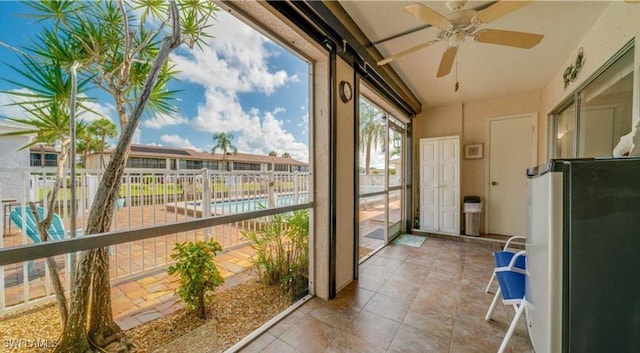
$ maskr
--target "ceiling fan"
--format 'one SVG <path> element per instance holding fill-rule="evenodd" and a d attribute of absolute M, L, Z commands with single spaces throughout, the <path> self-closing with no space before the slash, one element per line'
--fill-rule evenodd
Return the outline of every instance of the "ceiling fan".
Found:
<path fill-rule="evenodd" d="M 483 25 L 489 23 L 514 11 L 532 1 L 518 1 L 506 0 L 498 1 L 492 5 L 479 11 L 472 9 L 462 10 L 467 0 L 447 1 L 447 7 L 453 12 L 444 16 L 422 4 L 415 4 L 404 7 L 404 11 L 430 24 L 438 29 L 437 38 L 400 52 L 378 62 L 378 65 L 384 65 L 390 62 L 425 48 L 435 43 L 443 41 L 448 42 L 448 47 L 443 54 L 436 77 L 441 77 L 446 75 L 450 72 L 459 47 L 464 41 L 466 37 L 471 37 L 478 42 L 528 49 L 532 48 L 540 42 L 544 36 L 539 34 L 495 29 L 479 29 Z"/>

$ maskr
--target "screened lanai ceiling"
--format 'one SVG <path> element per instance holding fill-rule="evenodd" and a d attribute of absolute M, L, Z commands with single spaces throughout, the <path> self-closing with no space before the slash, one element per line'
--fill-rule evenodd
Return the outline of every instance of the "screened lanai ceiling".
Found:
<path fill-rule="evenodd" d="M 555 74 L 563 70 L 566 60 L 577 53 L 580 41 L 610 2 L 598 1 L 535 1 L 480 27 L 493 29 L 535 33 L 545 35 L 541 42 L 530 49 L 524 49 L 477 42 L 468 37 L 460 45 L 449 74 L 436 79 L 442 56 L 448 46 L 447 41 L 438 42 L 414 53 L 388 63 L 426 107 L 430 107 L 526 93 L 543 89 Z M 430 27 L 393 39 L 388 39 L 404 32 L 424 27 L 426 22 L 404 11 L 404 7 L 417 3 L 422 4 L 445 16 L 450 13 L 446 1 L 340 1 L 340 4 L 384 57 L 388 57 L 425 42 L 436 39 L 438 28 Z M 489 7 L 495 1 L 467 1 L 463 9 Z M 456 82 L 459 82 L 459 90 L 455 91 Z M 587 61 L 589 53 L 584 53 Z"/>

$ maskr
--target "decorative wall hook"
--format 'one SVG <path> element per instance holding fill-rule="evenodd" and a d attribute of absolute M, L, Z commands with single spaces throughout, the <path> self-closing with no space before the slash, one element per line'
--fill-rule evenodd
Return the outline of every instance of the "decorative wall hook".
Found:
<path fill-rule="evenodd" d="M 564 85 L 565 90 L 568 87 L 569 83 L 575 81 L 579 72 L 583 65 L 584 61 L 583 48 L 581 47 L 578 52 L 574 65 L 570 65 L 565 71 L 563 75 Z"/>

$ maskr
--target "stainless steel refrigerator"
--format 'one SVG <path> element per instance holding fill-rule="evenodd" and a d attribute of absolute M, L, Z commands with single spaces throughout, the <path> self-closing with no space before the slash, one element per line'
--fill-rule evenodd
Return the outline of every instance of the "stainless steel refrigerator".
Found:
<path fill-rule="evenodd" d="M 590 159 L 552 160 L 547 164 L 528 170 L 529 184 L 529 224 L 526 296 L 528 302 L 526 316 L 531 340 L 536 353 L 640 352 L 640 159 L 628 158 L 624 159 Z"/>

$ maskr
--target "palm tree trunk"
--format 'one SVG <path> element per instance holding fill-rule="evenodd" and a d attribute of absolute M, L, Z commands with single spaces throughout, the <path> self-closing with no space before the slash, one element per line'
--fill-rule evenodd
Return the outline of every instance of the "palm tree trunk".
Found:
<path fill-rule="evenodd" d="M 104 159 L 104 149 L 105 139 L 105 135 L 102 135 L 101 138 L 100 155 L 101 167 L 103 170 L 105 166 Z"/>
<path fill-rule="evenodd" d="M 56 347 L 54 352 L 63 352 L 67 353 L 78 352 L 92 352 L 91 346 L 87 338 L 86 332 L 87 324 L 87 313 L 90 297 L 91 274 L 93 271 L 91 252 L 98 251 L 94 249 L 87 252 L 83 252 L 77 265 L 74 283 L 71 294 L 71 300 L 69 312 L 69 317 L 63 331 L 61 339 Z"/>
<path fill-rule="evenodd" d="M 65 325 L 68 319 L 68 306 L 66 297 L 64 293 L 64 287 L 60 278 L 56 263 L 54 257 L 46 257 L 45 263 L 50 273 L 50 278 L 56 298 L 57 305 L 63 327 Z M 43 221 L 40 221 L 38 212 L 34 202 L 29 202 L 30 209 L 36 220 L 38 232 L 41 236 L 43 242 L 47 242 L 49 238 L 48 229 L 51 222 L 50 217 L 47 216 Z"/>
<path fill-rule="evenodd" d="M 43 242 L 48 241 L 50 237 L 49 232 L 49 228 L 52 222 L 54 211 L 56 197 L 61 186 L 62 181 L 64 177 L 64 163 L 68 157 L 70 140 L 67 139 L 62 141 L 60 154 L 58 158 L 56 170 L 56 176 L 53 187 L 48 196 L 47 213 L 46 217 L 42 220 L 39 219 L 39 215 L 34 203 L 30 201 L 30 208 L 35 218 L 39 234 Z M 68 309 L 67 300 L 64 291 L 64 287 L 61 282 L 54 257 L 48 257 L 45 261 L 46 265 L 49 269 L 51 282 L 57 299 L 57 304 L 63 326 L 66 324 L 68 317 Z"/>
<path fill-rule="evenodd" d="M 120 343 L 119 351 L 130 351 L 130 346 L 119 326 L 113 321 L 109 280 L 109 264 L 105 249 L 93 249 L 83 255 L 77 269 L 72 295 L 70 315 L 61 340 L 56 348 L 55 352 L 68 352 L 85 351 L 89 344 L 87 338 L 100 339 L 103 344 L 116 342 Z M 86 234 L 93 234 L 107 231 L 110 227 L 127 157 L 133 135 L 163 66 L 166 62 L 171 52 L 181 44 L 179 11 L 175 2 L 171 0 L 170 7 L 173 33 L 164 37 L 159 51 L 153 63 L 129 120 L 122 130 L 121 137 L 105 170 L 90 211 Z M 86 328 L 90 285 L 94 293 L 90 321 L 90 332 L 85 332 Z"/>
<path fill-rule="evenodd" d="M 372 143 L 370 139 L 366 142 L 365 157 L 365 174 L 369 176 L 370 168 L 371 151 Z"/>
<path fill-rule="evenodd" d="M 120 349 L 125 346 L 128 351 L 132 346 L 128 339 L 124 336 L 123 332 L 113 319 L 112 311 L 110 290 L 94 290 L 91 294 L 91 311 L 89 317 L 89 329 L 90 339 L 93 344 L 99 347 L 105 347 L 114 342 L 119 340 Z M 100 249 L 96 249 L 93 257 L 95 269 L 106 269 L 103 271 L 93 271 L 92 281 L 94 288 L 110 288 L 110 283 L 108 267 L 108 255 L 106 247 Z"/>

